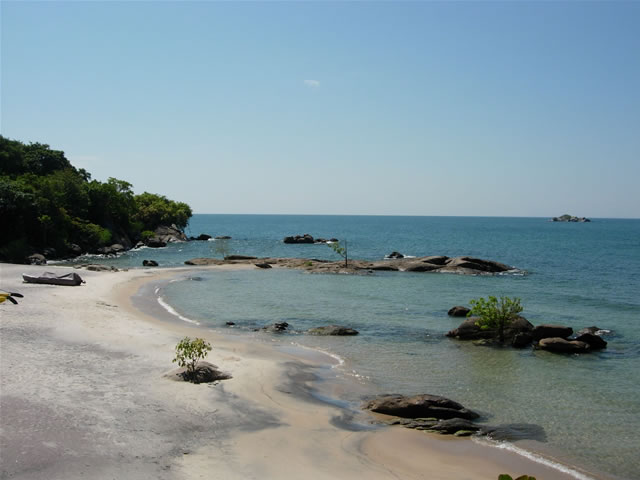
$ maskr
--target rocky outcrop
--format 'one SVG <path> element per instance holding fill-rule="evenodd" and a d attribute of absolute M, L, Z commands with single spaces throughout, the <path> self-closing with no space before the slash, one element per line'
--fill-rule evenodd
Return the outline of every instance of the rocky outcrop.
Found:
<path fill-rule="evenodd" d="M 388 255 L 385 256 L 385 258 L 390 259 L 401 259 L 406 257 L 401 253 L 396 251 L 394 251 Z"/>
<path fill-rule="evenodd" d="M 270 333 L 282 333 L 286 331 L 290 325 L 286 322 L 278 322 L 261 328 L 256 330 L 262 331 Z"/>
<path fill-rule="evenodd" d="M 537 348 L 555 353 L 587 353 L 590 349 L 590 345 L 582 341 L 572 340 L 568 340 L 558 337 L 553 338 L 544 338 L 537 343 Z"/>
<path fill-rule="evenodd" d="M 155 229 L 153 236 L 146 240 L 145 244 L 150 247 L 155 248 L 165 247 L 168 243 L 183 242 L 188 240 L 185 234 L 174 225 L 170 226 L 160 226 Z"/>
<path fill-rule="evenodd" d="M 476 275 L 487 275 L 518 270 L 510 266 L 497 262 L 466 257 L 451 258 L 444 256 L 431 256 L 416 258 L 390 259 L 374 262 L 350 259 L 347 268 L 344 261 L 331 261 L 301 258 L 265 258 L 259 259 L 263 262 L 285 268 L 301 268 L 314 273 L 357 273 L 364 274 L 376 271 L 440 272 Z M 221 260 L 213 258 L 197 258 L 185 261 L 186 265 L 219 265 Z M 243 260 L 249 261 L 256 260 L 256 257 L 234 255 L 224 259 L 228 261 L 232 260 L 237 263 Z"/>
<path fill-rule="evenodd" d="M 581 223 L 590 222 L 591 220 L 587 218 L 583 217 L 577 217 L 566 214 L 559 217 L 553 217 L 552 220 L 554 222 L 576 222 Z"/>
<path fill-rule="evenodd" d="M 356 330 L 348 327 L 336 325 L 331 325 L 327 326 L 316 327 L 308 330 L 307 333 L 314 335 L 327 336 L 347 336 L 356 335 L 360 333 Z"/>
<path fill-rule="evenodd" d="M 207 241 L 212 238 L 212 236 L 207 234 L 201 234 L 196 237 L 190 237 L 189 240 L 192 241 Z"/>
<path fill-rule="evenodd" d="M 176 369 L 164 375 L 165 378 L 176 381 L 188 381 L 196 384 L 205 383 L 211 383 L 216 381 L 229 379 L 232 378 L 232 374 L 226 372 L 220 371 L 218 367 L 215 365 L 205 361 L 199 361 L 194 372 L 191 374 L 187 371 L 186 367 Z"/>
<path fill-rule="evenodd" d="M 457 317 L 466 317 L 470 310 L 469 308 L 462 306 L 454 306 L 448 311 L 448 315 L 450 316 Z"/>
<path fill-rule="evenodd" d="M 537 341 L 546 338 L 552 338 L 557 337 L 566 339 L 573 334 L 573 328 L 559 325 L 555 325 L 543 324 L 535 327 L 532 332 L 533 339 Z"/>
<path fill-rule="evenodd" d="M 329 239 L 321 238 L 315 238 L 307 233 L 302 235 L 288 236 L 283 239 L 284 244 L 308 244 L 321 243 L 338 242 L 338 239 L 334 238 Z"/>
<path fill-rule="evenodd" d="M 153 260 L 143 260 L 142 264 L 144 265 L 142 266 L 152 267 L 156 267 L 159 265 L 157 261 Z"/>
<path fill-rule="evenodd" d="M 470 420 L 480 418 L 477 413 L 467 409 L 460 404 L 447 398 L 439 396 L 426 394 L 412 396 L 394 395 L 386 395 L 378 397 L 366 403 L 363 408 L 371 411 L 388 415 L 405 418 L 428 418 L 443 419 L 460 418 Z"/>
<path fill-rule="evenodd" d="M 469 317 L 455 329 L 448 332 L 445 336 L 461 340 L 497 339 L 499 332 L 495 329 L 483 329 L 475 323 L 479 321 L 479 317 Z M 523 317 L 519 316 L 506 326 L 504 331 L 505 343 L 513 343 L 516 337 L 518 337 L 517 345 L 521 346 L 524 341 L 525 345 L 531 342 L 531 333 L 535 327 L 530 322 Z"/>
<path fill-rule="evenodd" d="M 256 263 L 254 264 L 257 268 L 264 269 L 271 269 L 272 267 L 272 265 L 268 263 Z"/>
<path fill-rule="evenodd" d="M 257 257 L 253 256 L 237 255 L 229 255 L 224 257 L 225 262 L 226 261 L 234 261 L 253 260 L 257 260 Z"/>

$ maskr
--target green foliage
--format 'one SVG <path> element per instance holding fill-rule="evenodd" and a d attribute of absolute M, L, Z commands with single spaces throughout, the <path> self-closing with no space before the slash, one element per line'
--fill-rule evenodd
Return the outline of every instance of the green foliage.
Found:
<path fill-rule="evenodd" d="M 348 267 L 348 253 L 347 242 L 345 239 L 343 247 L 340 243 L 341 242 L 336 242 L 328 243 L 327 245 L 336 253 L 345 259 L 345 267 Z"/>
<path fill-rule="evenodd" d="M 482 329 L 497 329 L 500 343 L 504 341 L 504 330 L 518 315 L 523 309 L 518 298 L 500 297 L 500 299 L 494 296 L 489 296 L 488 299 L 480 298 L 471 300 L 470 303 L 472 307 L 467 316 L 476 316 L 480 317 L 476 324 Z"/>
<path fill-rule="evenodd" d="M 208 352 L 212 350 L 211 345 L 203 339 L 199 338 L 192 340 L 188 337 L 186 337 L 177 344 L 175 349 L 176 353 L 173 363 L 177 363 L 181 367 L 186 367 L 186 374 L 187 378 L 194 378 L 197 364 L 201 359 L 205 358 Z"/>
<path fill-rule="evenodd" d="M 142 241 L 145 242 L 155 235 L 153 231 L 147 230 L 145 230 L 141 232 L 140 236 Z"/>
<path fill-rule="evenodd" d="M 86 170 L 74 168 L 61 151 L 51 149 L 48 145 L 38 143 L 26 144 L 0 136 L 0 210 L 3 226 L 0 230 L 0 256 L 3 260 L 22 262 L 24 258 L 23 252 L 27 250 L 27 255 L 45 247 L 54 247 L 60 254 L 64 254 L 67 246 L 73 243 L 83 246 L 85 250 L 92 251 L 111 242 L 115 235 L 120 236 L 126 235 L 133 240 L 139 238 L 140 232 L 154 230 L 158 225 L 175 223 L 178 228 L 184 229 L 193 212 L 188 205 L 151 194 L 134 195 L 131 183 L 110 177 L 107 182 L 92 181 L 91 176 Z"/>
<path fill-rule="evenodd" d="M 517 477 L 515 480 L 536 480 L 536 478 L 528 475 L 524 475 Z M 498 480 L 514 480 L 511 476 L 507 474 L 503 474 L 499 475 Z"/>

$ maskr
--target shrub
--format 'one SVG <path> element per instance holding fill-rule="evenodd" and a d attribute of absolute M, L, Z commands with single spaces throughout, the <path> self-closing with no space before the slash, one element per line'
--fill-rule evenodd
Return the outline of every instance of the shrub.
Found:
<path fill-rule="evenodd" d="M 176 353 L 176 357 L 173 359 L 173 363 L 177 363 L 181 367 L 186 367 L 185 377 L 191 380 L 194 378 L 198 362 L 202 359 L 206 357 L 207 353 L 212 350 L 211 345 L 203 339 L 199 338 L 192 340 L 188 337 L 186 337 L 177 344 L 175 349 Z"/>
<path fill-rule="evenodd" d="M 499 342 L 504 342 L 504 330 L 518 315 L 523 309 L 518 298 L 500 297 L 500 299 L 494 296 L 490 296 L 485 300 L 484 298 L 472 299 L 470 303 L 472 307 L 467 316 L 476 316 L 480 317 L 476 324 L 482 329 L 498 329 Z"/>

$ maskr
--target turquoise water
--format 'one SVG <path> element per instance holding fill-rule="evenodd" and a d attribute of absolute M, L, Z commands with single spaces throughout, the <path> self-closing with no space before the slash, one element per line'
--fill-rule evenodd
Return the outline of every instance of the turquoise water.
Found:
<path fill-rule="evenodd" d="M 198 272 L 199 281 L 187 279 L 169 284 L 161 295 L 182 315 L 221 330 L 226 321 L 235 321 L 234 333 L 265 339 L 268 335 L 255 333 L 251 329 L 277 321 L 287 321 L 295 331 L 281 339 L 335 353 L 345 360 L 336 373 L 359 383 L 371 392 L 428 393 L 448 396 L 482 413 L 484 422 L 491 424 L 534 424 L 542 427 L 533 438 L 514 440 L 516 446 L 609 478 L 638 478 L 637 446 L 640 439 L 640 220 L 595 219 L 587 224 L 555 223 L 539 218 L 365 217 L 195 215 L 190 226 L 191 234 L 231 235 L 234 239 L 224 242 L 190 242 L 158 250 L 142 249 L 109 262 L 121 265 L 139 265 L 143 258 L 154 258 L 164 265 L 180 265 L 188 258 L 226 253 L 313 258 L 337 258 L 325 245 L 284 245 L 283 236 L 305 233 L 348 240 L 349 252 L 353 258 L 379 259 L 394 249 L 408 255 L 471 255 L 507 263 L 528 272 L 524 275 L 470 276 L 439 274 L 383 273 L 365 276 L 321 275 L 281 270 Z M 496 349 L 455 341 L 443 336 L 460 322 L 445 315 L 450 307 L 486 295 L 504 295 L 521 298 L 525 316 L 533 323 L 561 323 L 577 329 L 593 325 L 610 330 L 607 350 L 582 356 L 561 356 L 533 350 Z M 340 338 L 312 337 L 299 333 L 311 327 L 331 323 L 351 326 L 362 332 L 358 337 Z M 360 394 L 345 399 L 358 404 Z"/>

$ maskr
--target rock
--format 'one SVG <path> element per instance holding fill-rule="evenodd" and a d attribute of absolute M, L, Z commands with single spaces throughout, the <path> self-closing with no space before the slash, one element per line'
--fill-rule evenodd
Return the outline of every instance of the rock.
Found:
<path fill-rule="evenodd" d="M 314 335 L 327 336 L 344 336 L 357 335 L 359 332 L 356 330 L 348 327 L 336 325 L 325 326 L 317 327 L 309 329 L 307 333 Z"/>
<path fill-rule="evenodd" d="M 110 255 L 115 255 L 115 253 L 110 246 L 103 246 L 105 247 L 101 247 L 96 250 L 97 253 L 100 254 L 107 256 Z"/>
<path fill-rule="evenodd" d="M 279 322 L 257 329 L 259 330 L 271 333 L 281 333 L 287 330 L 289 326 L 290 325 L 286 322 Z"/>
<path fill-rule="evenodd" d="M 44 249 L 43 252 L 44 257 L 51 259 L 57 257 L 57 253 L 55 248 L 51 247 L 48 247 Z"/>
<path fill-rule="evenodd" d="M 116 267 L 98 264 L 90 264 L 85 266 L 86 269 L 90 271 L 119 271 Z"/>
<path fill-rule="evenodd" d="M 555 338 L 553 337 L 565 338 L 565 339 L 572 335 L 573 331 L 571 327 L 556 325 L 545 324 L 536 326 L 532 331 L 533 339 L 537 341 L 546 338 Z"/>
<path fill-rule="evenodd" d="M 159 226 L 155 229 L 154 234 L 161 242 L 170 243 L 187 241 L 188 240 L 185 234 L 181 231 L 174 225 L 169 226 Z"/>
<path fill-rule="evenodd" d="M 159 236 L 155 235 L 153 236 L 148 238 L 146 241 L 145 245 L 151 248 L 159 248 L 166 247 L 167 243 Z"/>
<path fill-rule="evenodd" d="M 460 431 L 464 432 L 468 432 L 471 434 L 481 430 L 480 426 L 474 424 L 470 421 L 462 418 L 452 418 L 450 419 L 441 420 L 431 425 L 429 429 L 444 434 L 455 434 Z"/>
<path fill-rule="evenodd" d="M 575 335 L 579 336 L 586 333 L 590 333 L 596 335 L 605 335 L 611 332 L 610 331 L 610 330 L 603 329 L 599 327 L 595 326 L 590 326 L 592 327 L 587 327 L 580 330 Z"/>
<path fill-rule="evenodd" d="M 385 256 L 385 258 L 392 259 L 400 259 L 404 258 L 404 255 L 396 251 L 394 251 L 388 255 Z"/>
<path fill-rule="evenodd" d="M 486 260 L 465 256 L 446 260 L 445 263 L 447 267 L 465 268 L 482 272 L 497 273 L 513 269 L 507 265 L 497 262 L 489 260 Z M 430 261 L 431 264 L 436 262 Z"/>
<path fill-rule="evenodd" d="M 377 397 L 364 405 L 365 408 L 374 412 L 405 418 L 418 418 L 431 417 L 440 419 L 461 418 L 470 420 L 478 418 L 478 414 L 465 408 L 460 404 L 444 397 L 425 394 L 408 397 L 400 395 L 389 395 Z"/>
<path fill-rule="evenodd" d="M 224 257 L 225 262 L 226 261 L 241 260 L 255 260 L 258 258 L 254 256 L 236 255 L 229 255 Z"/>
<path fill-rule="evenodd" d="M 228 321 L 224 324 L 227 326 L 232 326 L 236 325 L 235 322 L 229 321 Z"/>
<path fill-rule="evenodd" d="M 590 346 L 585 342 L 574 340 L 570 341 L 559 337 L 553 338 L 544 338 L 539 341 L 537 347 L 540 349 L 556 353 L 585 353 L 590 350 Z"/>
<path fill-rule="evenodd" d="M 369 270 L 376 271 L 399 271 L 399 268 L 395 266 L 387 264 L 373 264 L 368 267 Z"/>
<path fill-rule="evenodd" d="M 272 265 L 268 263 L 256 263 L 255 266 L 262 269 L 268 269 L 272 268 Z"/>
<path fill-rule="evenodd" d="M 469 317 L 457 328 L 448 332 L 445 336 L 463 340 L 496 339 L 498 334 L 497 330 L 491 329 L 482 329 L 475 323 L 480 319 L 477 317 Z M 510 323 L 504 330 L 505 342 L 512 343 L 517 334 L 524 333 L 531 333 L 534 327 L 530 322 L 523 317 L 519 316 Z"/>
<path fill-rule="evenodd" d="M 225 236 L 217 236 L 216 235 L 215 240 L 226 240 L 233 239 L 231 238 L 233 237 L 224 235 Z"/>
<path fill-rule="evenodd" d="M 110 247 L 113 253 L 119 253 L 125 250 L 125 247 L 121 244 L 117 243 L 110 246 Z"/>
<path fill-rule="evenodd" d="M 157 261 L 153 260 L 143 260 L 142 265 L 143 263 L 143 266 L 153 267 L 157 267 L 159 265 Z"/>
<path fill-rule="evenodd" d="M 75 256 L 79 256 L 83 254 L 82 249 L 79 245 L 75 244 L 70 244 L 68 247 L 68 251 L 70 255 Z"/>
<path fill-rule="evenodd" d="M 140 248 L 146 245 L 145 244 L 145 243 L 141 241 L 138 241 L 134 246 L 133 248 L 136 249 Z"/>
<path fill-rule="evenodd" d="M 448 311 L 448 315 L 450 316 L 457 317 L 466 317 L 470 310 L 469 308 L 462 306 L 454 306 Z"/>
<path fill-rule="evenodd" d="M 603 349 L 607 347 L 607 342 L 598 335 L 591 333 L 583 333 L 576 338 L 576 341 L 583 342 L 589 345 L 592 350 L 596 350 Z"/>
<path fill-rule="evenodd" d="M 288 236 L 284 238 L 283 242 L 286 244 L 313 244 L 314 242 L 314 238 L 309 234 L 303 234 L 305 235 Z"/>
<path fill-rule="evenodd" d="M 428 272 L 437 270 L 441 268 L 441 266 L 434 264 L 422 262 L 414 262 L 407 265 L 404 270 L 410 272 Z"/>
<path fill-rule="evenodd" d="M 198 241 L 207 241 L 212 238 L 212 236 L 207 234 L 201 234 L 197 237 L 195 237 L 195 240 Z"/>
<path fill-rule="evenodd" d="M 44 255 L 37 253 L 35 253 L 27 257 L 27 263 L 31 265 L 44 265 L 48 262 L 47 261 Z"/>
<path fill-rule="evenodd" d="M 530 344 L 531 344 L 533 340 L 533 335 L 529 332 L 521 332 L 516 334 L 513 338 L 511 345 L 515 348 L 524 348 Z"/>
<path fill-rule="evenodd" d="M 552 220 L 554 222 L 577 222 L 581 223 L 590 222 L 590 219 L 583 217 L 577 217 L 566 214 L 559 217 L 553 217 Z"/>
<path fill-rule="evenodd" d="M 200 361 L 197 365 L 194 374 L 188 376 L 186 366 L 172 371 L 164 375 L 164 377 L 176 381 L 187 381 L 198 384 L 201 383 L 209 383 L 232 378 L 231 374 L 219 370 L 217 366 L 205 361 Z"/>

